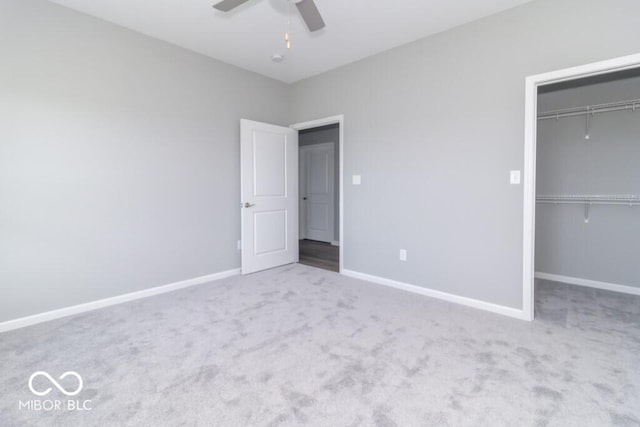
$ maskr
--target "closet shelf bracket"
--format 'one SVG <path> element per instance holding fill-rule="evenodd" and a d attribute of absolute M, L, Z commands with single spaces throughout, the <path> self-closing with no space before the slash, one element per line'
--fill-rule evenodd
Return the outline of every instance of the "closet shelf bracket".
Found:
<path fill-rule="evenodd" d="M 591 205 L 591 203 L 586 202 L 584 205 L 584 221 L 587 225 L 589 222 L 589 217 Z"/>
<path fill-rule="evenodd" d="M 586 117 L 585 132 L 585 140 L 589 140 L 590 138 L 590 134 L 591 122 L 593 115 L 593 110 L 589 107 L 587 107 Z"/>

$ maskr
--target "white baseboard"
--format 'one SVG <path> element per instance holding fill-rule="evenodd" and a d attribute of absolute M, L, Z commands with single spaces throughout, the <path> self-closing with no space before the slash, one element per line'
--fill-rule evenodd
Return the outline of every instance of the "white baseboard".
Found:
<path fill-rule="evenodd" d="M 85 303 L 32 315 L 3 322 L 0 322 L 0 333 L 77 314 L 131 301 L 165 293 L 230 277 L 241 273 L 239 268 L 222 272 L 185 280 L 165 285 L 125 294 Z"/>
<path fill-rule="evenodd" d="M 634 295 L 640 296 L 640 287 L 634 287 L 630 286 L 584 279 L 539 272 L 535 272 L 535 278 L 539 279 L 552 281 L 587 287 Z"/>
<path fill-rule="evenodd" d="M 340 246 L 340 242 L 338 241 L 332 241 L 331 244 L 333 246 L 338 246 L 338 247 Z"/>
<path fill-rule="evenodd" d="M 350 270 L 343 270 L 341 273 L 347 276 L 398 289 L 462 305 L 522 320 L 531 321 L 523 310 L 504 306 L 469 298 L 447 293 L 401 282 Z"/>

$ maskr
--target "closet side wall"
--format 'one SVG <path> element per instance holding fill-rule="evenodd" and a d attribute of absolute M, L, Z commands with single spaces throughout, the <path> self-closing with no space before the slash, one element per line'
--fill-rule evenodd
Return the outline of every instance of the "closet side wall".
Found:
<path fill-rule="evenodd" d="M 591 121 L 590 138 L 585 140 L 585 116 L 538 121 L 537 158 L 537 195 L 583 194 L 616 195 L 640 194 L 640 110 L 597 114 Z M 585 223 L 584 204 L 538 204 L 536 211 L 536 272 L 636 287 L 640 288 L 640 264 L 637 259 L 640 252 L 640 207 L 595 205 L 590 208 L 589 222 Z M 539 112 L 635 99 L 640 99 L 640 78 L 634 78 L 541 94 L 538 100 Z"/>

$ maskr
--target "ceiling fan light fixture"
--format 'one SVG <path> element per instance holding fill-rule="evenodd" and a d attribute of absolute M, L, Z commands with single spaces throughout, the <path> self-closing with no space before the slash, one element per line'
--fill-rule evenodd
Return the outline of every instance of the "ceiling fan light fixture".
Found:
<path fill-rule="evenodd" d="M 290 13 L 291 3 L 295 4 L 299 14 L 310 32 L 314 32 L 320 30 L 325 27 L 324 21 L 314 1 L 315 0 L 282 0 L 287 2 L 287 26 L 284 38 L 286 48 L 291 50 L 290 33 Z M 228 12 L 249 1 L 250 0 L 222 0 L 212 6 L 214 8 L 222 12 Z"/>

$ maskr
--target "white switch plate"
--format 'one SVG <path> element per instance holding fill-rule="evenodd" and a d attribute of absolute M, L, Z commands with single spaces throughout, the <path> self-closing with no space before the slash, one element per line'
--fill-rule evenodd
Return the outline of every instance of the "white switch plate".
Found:
<path fill-rule="evenodd" d="M 513 170 L 511 171 L 510 172 L 510 184 L 516 185 L 521 183 L 521 172 L 518 170 Z"/>
<path fill-rule="evenodd" d="M 240 251 L 241 251 L 241 240 L 238 240 L 237 243 L 237 250 Z"/>
<path fill-rule="evenodd" d="M 399 255 L 399 259 L 402 261 L 407 261 L 407 251 L 403 249 L 401 249 Z"/>
<path fill-rule="evenodd" d="M 361 183 L 361 176 L 359 175 L 353 175 L 352 177 L 352 181 L 353 185 L 360 185 Z"/>

